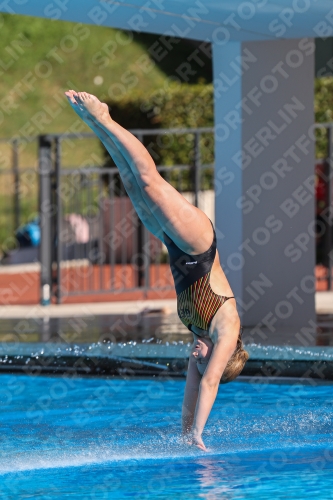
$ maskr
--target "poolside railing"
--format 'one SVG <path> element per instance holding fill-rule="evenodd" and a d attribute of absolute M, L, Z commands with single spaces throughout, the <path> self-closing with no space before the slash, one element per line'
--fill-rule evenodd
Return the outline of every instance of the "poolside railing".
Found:
<path fill-rule="evenodd" d="M 49 303 L 54 295 L 58 303 L 76 296 L 90 296 L 90 300 L 96 300 L 104 294 L 111 294 L 114 298 L 121 293 L 123 298 L 173 297 L 174 289 L 165 246 L 145 228 L 138 217 L 126 193 L 117 168 L 108 160 L 98 164 L 88 161 L 79 168 L 63 168 L 62 145 L 64 140 L 76 141 L 91 138 L 92 134 L 67 134 L 63 136 L 44 136 L 39 138 L 40 194 L 40 206 L 53 208 L 43 213 L 40 250 L 41 266 L 41 295 L 43 303 Z M 193 203 L 208 211 L 210 218 L 214 216 L 213 197 L 213 164 L 201 164 L 201 144 L 208 133 L 213 137 L 213 128 L 202 129 L 132 130 L 133 134 L 142 141 L 167 134 L 180 136 L 193 137 L 193 151 L 188 165 L 156 165 L 160 174 Z"/>
<path fill-rule="evenodd" d="M 14 232 L 20 225 L 40 213 L 41 245 L 35 252 L 35 260 L 41 261 L 41 296 L 44 304 L 53 299 L 59 302 L 73 300 L 80 295 L 95 300 L 106 293 L 115 298 L 125 293 L 132 297 L 168 296 L 173 290 L 166 249 L 162 243 L 148 232 L 136 215 L 114 164 L 108 160 L 94 134 L 77 131 L 63 134 L 52 134 L 36 137 L 16 137 L 9 140 L 0 140 L 0 243 L 5 254 L 15 254 L 15 244 Z M 188 129 L 166 129 L 132 130 L 133 134 L 151 150 L 153 155 L 158 151 L 157 168 L 161 175 L 186 197 L 190 202 L 204 210 L 210 218 L 214 219 L 214 166 L 213 161 L 214 137 L 214 128 Z M 316 124 L 317 150 L 323 168 L 316 172 L 326 187 L 324 196 L 325 230 L 317 244 L 317 250 L 323 265 L 317 280 L 323 283 L 323 288 L 333 289 L 332 276 L 333 267 L 332 196 L 333 123 Z M 184 164 L 175 161 L 172 165 L 159 163 L 164 161 L 171 162 L 162 150 L 169 144 L 176 141 L 183 144 L 189 160 L 184 162 L 184 155 L 180 157 Z M 320 220 L 320 209 L 315 216 Z"/>

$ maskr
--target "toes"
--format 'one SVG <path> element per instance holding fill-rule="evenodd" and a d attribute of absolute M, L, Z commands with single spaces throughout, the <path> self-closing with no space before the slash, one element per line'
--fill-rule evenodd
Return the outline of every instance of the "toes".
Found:
<path fill-rule="evenodd" d="M 72 91 L 70 91 L 70 97 L 72 101 L 72 102 L 76 102 L 75 99 L 75 97 Z"/>
<path fill-rule="evenodd" d="M 70 93 L 70 95 L 68 97 L 70 100 L 72 104 L 78 105 L 78 101 L 76 96 L 73 95 L 73 93 Z"/>
<path fill-rule="evenodd" d="M 77 104 L 72 94 L 68 93 L 65 92 L 65 94 L 67 98 L 70 102 L 70 103 L 75 104 Z"/>

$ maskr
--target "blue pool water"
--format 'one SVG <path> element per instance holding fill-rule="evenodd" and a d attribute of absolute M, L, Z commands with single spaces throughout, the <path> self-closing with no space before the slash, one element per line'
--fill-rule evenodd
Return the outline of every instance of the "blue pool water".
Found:
<path fill-rule="evenodd" d="M 0 499 L 9 499 L 152 499 L 226 499 L 333 499 L 333 397 L 331 385 L 303 386 L 296 382 L 289 384 L 236 382 L 222 386 L 205 434 L 205 441 L 209 449 L 208 453 L 184 446 L 180 441 L 180 410 L 185 381 L 135 380 L 16 376 L 4 375 L 0 377 L 1 421 Z"/>

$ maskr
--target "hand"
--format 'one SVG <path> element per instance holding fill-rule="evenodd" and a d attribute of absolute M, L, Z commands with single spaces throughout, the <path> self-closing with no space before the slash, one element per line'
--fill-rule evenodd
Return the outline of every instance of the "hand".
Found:
<path fill-rule="evenodd" d="M 202 450 L 203 451 L 208 452 L 208 450 L 205 445 L 202 439 L 201 435 L 199 435 L 193 432 L 189 432 L 189 433 L 183 435 L 183 439 L 186 445 L 195 446 Z"/>
<path fill-rule="evenodd" d="M 192 354 L 197 360 L 200 359 L 204 359 L 206 356 L 208 351 L 208 347 L 202 340 L 198 339 L 196 343 L 195 349 L 193 353 Z"/>
<path fill-rule="evenodd" d="M 193 435 L 192 438 L 192 445 L 196 446 L 197 447 L 203 451 L 208 452 L 208 451 L 203 441 L 201 436 L 197 436 Z"/>

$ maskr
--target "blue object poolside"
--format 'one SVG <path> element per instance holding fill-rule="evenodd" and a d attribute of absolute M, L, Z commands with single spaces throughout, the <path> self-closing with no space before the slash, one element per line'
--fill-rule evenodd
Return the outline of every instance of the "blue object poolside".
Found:
<path fill-rule="evenodd" d="M 248 499 L 332 499 L 333 482 L 332 405 L 332 388 L 331 384 L 301 385 L 296 379 L 292 384 L 235 382 L 222 386 L 205 434 L 205 441 L 210 450 L 207 454 L 180 443 L 180 409 L 184 386 L 184 380 L 132 380 L 93 378 L 28 377 L 23 375 L 2 375 L 1 380 L 1 396 L 2 458 L 0 468 L 0 492 L 3 499 L 117 499 Z"/>

